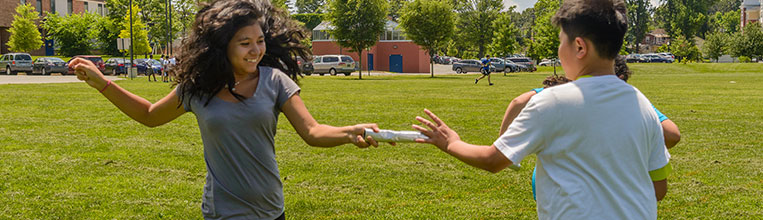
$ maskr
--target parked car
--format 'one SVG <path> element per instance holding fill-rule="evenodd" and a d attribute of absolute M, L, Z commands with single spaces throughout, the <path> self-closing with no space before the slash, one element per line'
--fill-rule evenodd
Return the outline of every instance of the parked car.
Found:
<path fill-rule="evenodd" d="M 482 63 L 478 60 L 470 59 L 466 59 L 468 60 L 463 60 L 452 64 L 452 70 L 456 72 L 457 74 L 459 73 L 463 73 L 465 74 L 469 72 L 480 72 L 482 67 Z M 496 65 L 490 65 L 490 68 L 491 72 L 495 72 L 496 67 L 494 66 Z"/>
<path fill-rule="evenodd" d="M 97 68 L 103 73 L 105 70 L 105 64 L 103 60 L 100 56 L 94 55 L 77 55 L 73 57 L 68 61 L 67 62 L 68 70 L 68 74 L 74 74 L 74 70 L 72 66 L 69 66 L 69 64 L 73 59 L 78 58 L 83 58 L 89 60 L 94 63 Z"/>
<path fill-rule="evenodd" d="M 53 73 L 58 73 L 65 74 L 68 70 L 65 60 L 64 62 L 61 58 L 53 57 L 41 57 L 36 59 L 33 63 L 33 68 L 32 73 L 39 73 L 42 75 L 47 75 Z"/>
<path fill-rule="evenodd" d="M 134 66 L 136 67 L 138 74 L 141 74 L 148 75 L 149 71 L 153 71 L 154 74 L 159 74 L 162 70 L 162 66 L 160 61 L 153 59 L 135 59 L 134 62 Z"/>
<path fill-rule="evenodd" d="M 491 65 L 495 66 L 494 71 L 497 72 L 512 72 L 510 67 L 510 65 L 508 70 L 506 69 L 507 65 L 504 59 L 498 58 L 491 58 Z"/>
<path fill-rule="evenodd" d="M 537 70 L 537 69 L 534 65 L 533 61 L 530 60 L 530 58 L 524 57 L 510 57 L 508 59 L 515 63 L 522 65 L 525 67 L 524 69 L 530 72 L 533 72 Z"/>
<path fill-rule="evenodd" d="M 316 56 L 313 60 L 312 64 L 314 69 L 313 72 L 323 76 L 326 72 L 333 76 L 338 73 L 342 73 L 346 76 L 349 76 L 352 72 L 356 70 L 356 65 L 354 60 L 350 56 L 344 55 L 324 55 L 320 56 Z"/>
<path fill-rule="evenodd" d="M 522 71 L 523 68 L 527 68 L 522 65 L 518 64 L 517 64 L 508 59 L 504 59 L 506 67 L 507 67 L 504 72 L 518 72 Z"/>
<path fill-rule="evenodd" d="M 646 60 L 648 62 L 653 63 L 657 62 L 658 63 L 672 63 L 672 61 L 656 54 L 644 54 L 643 56 Z"/>
<path fill-rule="evenodd" d="M 31 74 L 33 71 L 33 65 L 32 58 L 29 54 L 25 53 L 9 53 L 0 57 L 0 68 L 3 68 L 3 72 L 8 75 L 14 74 L 18 72 L 25 72 Z"/>
<path fill-rule="evenodd" d="M 122 58 L 111 58 L 105 61 L 105 70 L 104 74 L 109 74 L 113 75 L 126 74 L 127 72 L 127 68 L 129 65 L 129 60 Z"/>
<path fill-rule="evenodd" d="M 646 59 L 640 54 L 628 54 L 625 59 L 627 63 L 641 63 L 646 62 Z"/>
<path fill-rule="evenodd" d="M 311 62 L 305 62 L 305 61 L 302 57 L 298 56 L 296 56 L 297 64 L 299 67 L 302 73 L 309 76 L 310 75 L 312 74 L 314 70 L 313 63 Z"/>
<path fill-rule="evenodd" d="M 672 53 L 668 53 L 665 52 L 661 53 L 656 54 L 660 56 L 661 56 L 666 59 L 668 59 L 671 63 L 674 62 L 675 58 L 675 57 Z"/>
<path fill-rule="evenodd" d="M 541 66 L 560 66 L 561 64 L 559 60 L 557 59 L 548 59 L 544 60 L 537 65 Z"/>

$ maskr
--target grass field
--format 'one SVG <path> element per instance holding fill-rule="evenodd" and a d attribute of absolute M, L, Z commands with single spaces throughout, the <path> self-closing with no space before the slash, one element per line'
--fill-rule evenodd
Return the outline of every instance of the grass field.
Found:
<path fill-rule="evenodd" d="M 0 86 L 0 219 L 201 219 L 200 204 L 205 172 L 201 139 L 194 114 L 187 114 L 163 126 L 149 129 L 126 117 L 95 90 L 82 83 Z M 309 147 L 296 134 L 286 119 L 280 116 L 276 146 L 286 202 L 286 214 L 289 219 L 535 219 L 536 212 L 530 189 L 530 176 L 536 159 L 532 155 L 522 162 L 523 169 L 516 172 L 507 169 L 495 175 L 468 166 L 429 145 L 409 144 L 362 149 L 349 145 L 326 149 Z M 763 97 L 763 64 L 632 64 L 635 74 L 629 82 L 641 90 L 655 106 L 680 126 L 683 140 L 671 150 L 674 173 L 669 179 L 669 193 L 659 205 L 659 219 L 763 219 Z M 409 76 L 365 76 L 362 81 L 352 77 L 311 76 L 301 80 L 302 96 L 314 117 L 323 123 L 337 126 L 376 121 L 384 129 L 408 130 L 425 108 L 431 109 L 457 131 L 466 142 L 489 145 L 498 137 L 499 125 L 506 106 L 512 98 L 539 85 L 550 69 L 542 68 L 540 72 L 492 76 L 495 86 L 487 86 L 487 82 L 472 83 L 477 75 Z M 172 90 L 167 83 L 148 83 L 144 80 L 120 80 L 117 84 L 153 102 Z"/>

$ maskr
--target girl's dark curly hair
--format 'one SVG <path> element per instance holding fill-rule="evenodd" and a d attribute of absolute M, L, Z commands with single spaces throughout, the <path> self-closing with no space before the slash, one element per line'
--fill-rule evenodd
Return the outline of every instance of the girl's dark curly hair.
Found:
<path fill-rule="evenodd" d="M 227 58 L 227 45 L 238 30 L 248 25 L 259 24 L 262 28 L 265 39 L 266 51 L 259 65 L 276 68 L 289 75 L 292 80 L 297 81 L 297 77 L 301 75 L 301 71 L 294 56 L 300 56 L 309 61 L 311 52 L 299 42 L 307 36 L 305 29 L 287 15 L 282 9 L 272 6 L 269 0 L 218 0 L 211 3 L 202 3 L 201 8 L 196 15 L 191 32 L 182 42 L 182 49 L 178 58 L 179 62 L 177 67 L 172 70 L 176 77 L 173 86 L 178 86 L 180 100 L 185 100 L 187 95 L 189 99 L 206 97 L 205 107 L 221 89 L 227 89 L 238 101 L 243 101 L 245 97 L 233 91 L 235 81 L 232 64 Z"/>

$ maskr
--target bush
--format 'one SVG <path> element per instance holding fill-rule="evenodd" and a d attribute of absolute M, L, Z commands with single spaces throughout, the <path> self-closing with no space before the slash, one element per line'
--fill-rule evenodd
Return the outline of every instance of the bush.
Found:
<path fill-rule="evenodd" d="M 740 62 L 745 63 L 751 62 L 751 58 L 746 56 L 739 56 L 738 58 Z"/>

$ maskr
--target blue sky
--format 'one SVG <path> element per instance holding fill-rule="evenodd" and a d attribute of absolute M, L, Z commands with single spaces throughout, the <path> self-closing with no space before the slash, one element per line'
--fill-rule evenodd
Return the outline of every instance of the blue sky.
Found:
<path fill-rule="evenodd" d="M 538 0 L 503 0 L 504 7 L 507 8 L 511 6 L 516 5 L 517 6 L 517 10 L 522 11 L 533 6 L 537 1 Z M 650 0 L 650 1 L 653 6 L 658 5 L 659 1 L 660 0 Z"/>

